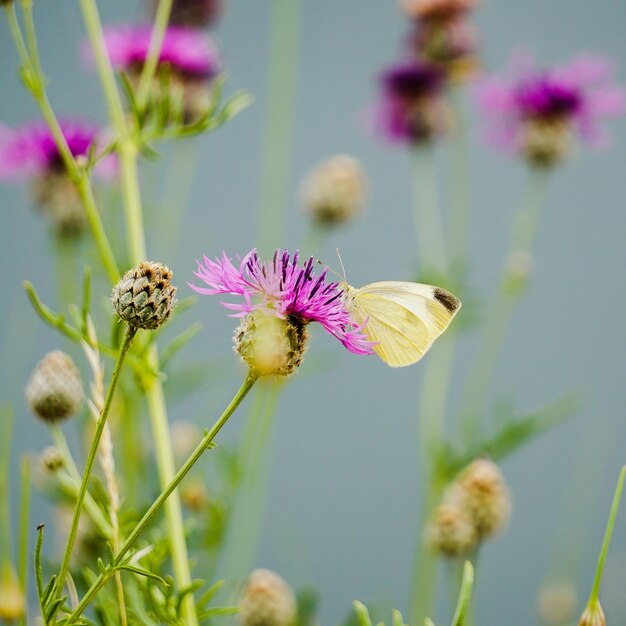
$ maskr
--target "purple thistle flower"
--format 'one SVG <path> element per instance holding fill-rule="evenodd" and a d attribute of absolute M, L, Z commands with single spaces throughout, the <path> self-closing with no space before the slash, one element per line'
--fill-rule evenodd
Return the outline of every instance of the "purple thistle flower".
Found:
<path fill-rule="evenodd" d="M 536 69 L 532 60 L 528 58 L 516 59 L 509 77 L 492 76 L 483 80 L 476 90 L 477 101 L 485 116 L 487 139 L 498 148 L 515 152 L 524 152 L 528 131 L 543 127 L 550 128 L 553 132 L 557 125 L 564 131 L 577 136 L 592 146 L 605 146 L 610 139 L 603 125 L 604 119 L 621 116 L 626 109 L 626 95 L 623 89 L 615 84 L 612 62 L 603 57 L 583 53 L 566 64 L 543 70 Z"/>
<path fill-rule="evenodd" d="M 193 274 L 210 287 L 199 287 L 189 282 L 190 287 L 198 293 L 207 295 L 228 294 L 242 296 L 244 301 L 240 304 L 222 303 L 226 308 L 236 311 L 232 316 L 241 317 L 255 310 L 261 310 L 280 319 L 294 318 L 304 324 L 315 321 L 320 323 L 326 331 L 337 338 L 350 351 L 356 354 L 372 354 L 372 344 L 362 332 L 362 328 L 355 325 L 343 305 L 344 291 L 338 283 L 325 281 L 328 270 L 325 266 L 319 275 L 315 276 L 313 256 L 300 266 L 298 251 L 291 256 L 288 251 L 278 249 L 271 260 L 261 261 L 255 249 L 247 254 L 237 268 L 225 253 L 214 261 L 205 256 L 202 263 L 198 260 L 198 269 Z"/>
<path fill-rule="evenodd" d="M 446 111 L 442 96 L 446 80 L 444 71 L 432 63 L 417 61 L 407 61 L 391 67 L 383 73 L 380 80 L 382 91 L 377 111 L 377 128 L 381 135 L 393 142 L 415 144 L 432 139 L 445 130 Z"/>
<path fill-rule="evenodd" d="M 216 48 L 208 37 L 200 31 L 188 27 L 171 26 L 166 30 L 159 58 L 160 64 L 169 64 L 172 70 L 185 77 L 209 80 L 213 78 L 219 73 L 220 65 Z M 143 25 L 137 26 L 125 26 L 105 29 L 105 44 L 113 66 L 126 71 L 134 71 L 141 68 L 146 60 L 151 39 L 152 27 Z"/>
<path fill-rule="evenodd" d="M 18 129 L 13 129 L 0 125 L 0 178 L 8 179 L 15 178 L 24 178 L 52 173 L 63 173 L 65 168 L 54 138 L 48 126 L 43 122 L 38 121 Z M 60 122 L 61 129 L 73 156 L 87 156 L 92 146 L 97 142 L 100 132 L 98 128 L 86 122 L 74 120 L 65 120 Z M 96 167 L 96 172 L 104 177 L 111 175 L 115 169 L 113 157 L 107 157 Z"/>

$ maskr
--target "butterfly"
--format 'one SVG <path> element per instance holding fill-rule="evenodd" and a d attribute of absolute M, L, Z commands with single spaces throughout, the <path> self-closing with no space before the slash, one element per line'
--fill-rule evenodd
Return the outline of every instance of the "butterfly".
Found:
<path fill-rule="evenodd" d="M 413 364 L 424 356 L 438 336 L 444 332 L 460 308 L 462 303 L 454 295 L 442 288 L 413 282 L 391 281 L 383 281 L 369 284 L 357 289 L 343 282 L 344 298 L 344 307 L 357 325 L 363 325 L 363 332 L 370 341 L 374 342 L 373 349 L 380 358 L 391 367 L 401 367 Z"/>

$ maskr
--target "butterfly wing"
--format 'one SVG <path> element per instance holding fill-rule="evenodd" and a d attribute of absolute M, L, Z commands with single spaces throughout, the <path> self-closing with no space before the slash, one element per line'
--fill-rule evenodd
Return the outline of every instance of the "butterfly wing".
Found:
<path fill-rule="evenodd" d="M 415 283 L 397 281 L 384 281 L 367 285 L 360 289 L 353 289 L 350 310 L 352 316 L 359 325 L 368 320 L 363 330 L 371 341 L 378 342 L 373 348 L 380 358 L 392 367 L 399 367 L 409 365 L 421 359 L 435 340 L 447 327 L 461 305 L 460 301 L 454 296 L 441 288 Z"/>

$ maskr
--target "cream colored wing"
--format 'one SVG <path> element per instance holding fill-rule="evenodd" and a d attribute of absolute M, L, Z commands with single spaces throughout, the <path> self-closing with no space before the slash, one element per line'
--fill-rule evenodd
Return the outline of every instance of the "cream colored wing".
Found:
<path fill-rule="evenodd" d="M 432 342 L 447 328 L 453 318 L 461 307 L 461 303 L 453 294 L 439 287 L 412 282 L 394 281 L 384 281 L 369 284 L 359 289 L 354 290 L 354 295 L 357 299 L 367 296 L 379 297 L 388 300 L 406 308 L 419 318 L 428 329 Z"/>
<path fill-rule="evenodd" d="M 421 359 L 431 345 L 433 340 L 427 326 L 408 308 L 386 297 L 374 294 L 360 293 L 356 290 L 350 308 L 350 313 L 355 322 L 360 325 L 367 321 L 363 331 L 370 341 L 375 342 L 373 349 L 382 360 L 392 367 L 398 367 L 410 365 Z"/>

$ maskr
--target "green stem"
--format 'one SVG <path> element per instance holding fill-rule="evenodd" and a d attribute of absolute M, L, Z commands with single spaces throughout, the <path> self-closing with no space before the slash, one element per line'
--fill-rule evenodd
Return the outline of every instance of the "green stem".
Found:
<path fill-rule="evenodd" d="M 440 273 L 444 273 L 447 268 L 445 241 L 441 221 L 437 177 L 435 146 L 431 143 L 414 148 L 412 156 L 413 162 L 413 173 L 412 177 L 415 215 L 416 237 L 420 267 L 420 272 L 435 270 Z"/>
<path fill-rule="evenodd" d="M 265 127 L 262 157 L 259 220 L 259 249 L 265 254 L 281 245 L 285 230 L 285 214 L 288 203 L 288 183 L 290 179 L 293 133 L 295 118 L 295 111 L 301 0 L 272 0 L 271 9 L 269 62 Z"/>
<path fill-rule="evenodd" d="M 11 527 L 9 505 L 9 470 L 11 455 L 11 446 L 13 427 L 13 412 L 9 407 L 3 406 L 0 409 L 0 431 L 2 434 L 2 446 L 0 451 L 2 455 L 0 459 L 0 554 L 3 560 L 0 564 L 0 571 L 2 566 L 11 562 Z"/>
<path fill-rule="evenodd" d="M 30 55 L 24 42 L 15 13 L 12 5 L 6 10 L 11 31 L 27 81 L 27 86 L 40 108 L 43 116 L 52 134 L 69 176 L 73 180 L 85 209 L 90 226 L 102 261 L 106 271 L 113 284 L 119 279 L 116 261 L 106 235 L 95 201 L 88 172 L 78 165 L 71 151 L 47 96 L 45 79 L 43 75 L 36 45 L 36 38 L 32 16 L 32 12 L 26 11 L 29 39 L 32 39 Z"/>
<path fill-rule="evenodd" d="M 18 574 L 21 591 L 26 599 L 28 596 L 28 557 L 29 525 L 30 485 L 30 468 L 28 456 L 23 456 L 21 460 L 21 487 L 18 544 Z M 26 626 L 27 622 L 27 606 L 20 620 L 20 626 Z"/>
<path fill-rule="evenodd" d="M 71 492 L 76 498 L 80 492 L 80 487 L 82 478 L 72 456 L 62 431 L 59 426 L 55 424 L 51 428 L 51 433 L 57 449 L 61 455 L 65 469 L 67 473 L 67 478 L 59 473 L 59 479 L 63 486 Z M 106 519 L 100 508 L 87 489 L 85 496 L 84 507 L 86 512 L 98 528 L 102 536 L 107 539 L 111 539 L 113 535 L 112 527 Z"/>
<path fill-rule="evenodd" d="M 258 391 L 257 402 L 248 418 L 244 431 L 240 450 L 238 454 L 238 463 L 242 474 L 236 487 L 234 508 L 228 531 L 227 548 L 223 567 L 224 577 L 235 589 L 250 570 L 258 545 L 259 532 L 263 515 L 263 506 L 267 492 L 272 432 L 282 385 L 280 381 L 268 381 L 268 385 Z"/>
<path fill-rule="evenodd" d="M 22 6 L 24 17 L 24 21 L 26 33 L 26 39 L 30 53 L 30 57 L 33 61 L 35 71 L 41 75 L 42 73 L 38 48 L 33 12 L 33 4 L 32 0 L 22 0 Z"/>
<path fill-rule="evenodd" d="M 139 111 L 144 111 L 147 104 L 153 79 L 158 65 L 161 50 L 165 34 L 169 21 L 173 0 L 159 0 L 147 55 L 140 78 L 137 95 L 137 104 Z"/>
<path fill-rule="evenodd" d="M 624 481 L 626 477 L 626 466 L 624 466 L 620 473 L 613 500 L 609 517 L 606 528 L 602 546 L 598 561 L 596 572 L 591 592 L 587 606 L 593 607 L 598 601 L 600 588 L 605 560 L 611 540 L 614 526 L 621 498 Z"/>
<path fill-rule="evenodd" d="M 139 179 L 137 164 L 138 151 L 135 145 L 129 142 L 125 142 L 120 145 L 119 154 L 122 183 L 122 188 L 125 204 L 125 212 L 130 260 L 131 264 L 136 265 L 146 260 L 147 256 Z"/>
<path fill-rule="evenodd" d="M 103 90 L 111 118 L 119 134 L 121 139 L 127 136 L 128 129 L 123 105 L 116 81 L 114 72 L 107 51 L 104 39 L 102 25 L 96 2 L 96 0 L 80 0 L 81 8 L 85 25 L 94 56 Z"/>
<path fill-rule="evenodd" d="M 207 449 L 222 428 L 253 386 L 257 379 L 249 373 L 240 388 L 220 417 L 213 426 L 205 435 L 195 450 L 137 524 L 124 543 L 115 558 L 113 566 L 107 576 L 100 574 L 89 589 L 67 621 L 67 626 L 71 626 L 80 616 L 98 592 L 111 576 L 116 567 L 120 564 L 135 542 L 178 486 Z"/>
<path fill-rule="evenodd" d="M 15 44 L 22 67 L 28 67 L 30 63 L 30 58 L 19 24 L 13 2 L 10 2 L 4 5 L 11 34 Z"/>
<path fill-rule="evenodd" d="M 449 195 L 448 199 L 450 216 L 449 229 L 450 259 L 464 261 L 467 257 L 467 247 L 469 231 L 471 198 L 470 149 L 468 131 L 468 122 L 463 99 L 463 88 L 459 86 L 452 86 L 450 92 L 456 125 L 449 143 L 449 175 L 447 188 Z"/>
<path fill-rule="evenodd" d="M 97 454 L 100 440 L 111 406 L 115 390 L 126 354 L 136 333 L 136 329 L 129 327 L 124 338 L 108 390 L 103 408 L 97 422 L 83 475 L 75 507 L 74 514 L 66 548 L 56 585 L 55 597 L 58 598 L 62 592 L 77 532 L 81 514 L 93 465 Z"/>
<path fill-rule="evenodd" d="M 511 241 L 502 278 L 494 302 L 489 308 L 483 322 L 482 340 L 478 343 L 479 349 L 462 404 L 465 414 L 465 432 L 470 441 L 475 439 L 478 425 L 486 404 L 490 383 L 493 376 L 512 313 L 522 294 L 526 283 L 526 276 L 519 277 L 516 273 L 518 269 L 511 265 L 512 255 L 517 255 L 520 262 L 529 262 L 532 245 L 534 241 L 547 190 L 547 172 L 535 169 L 529 172 L 527 189 L 512 228 Z"/>
<path fill-rule="evenodd" d="M 418 409 L 419 423 L 419 451 L 418 456 L 421 460 L 421 474 L 424 487 L 416 541 L 413 578 L 411 614 L 413 623 L 421 623 L 426 616 L 432 613 L 435 597 L 438 559 L 425 545 L 422 536 L 423 530 L 440 499 L 445 483 L 445 477 L 438 472 L 436 460 L 444 440 L 444 423 L 446 412 L 447 394 L 454 356 L 456 338 L 453 330 L 448 330 L 431 350 L 423 375 Z"/>

